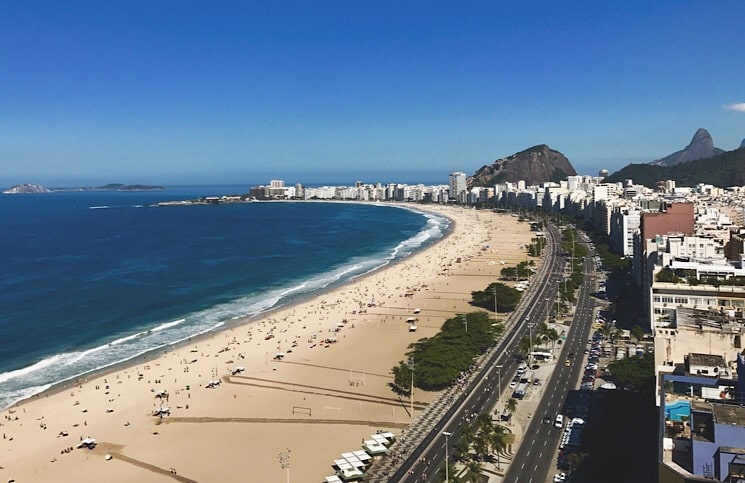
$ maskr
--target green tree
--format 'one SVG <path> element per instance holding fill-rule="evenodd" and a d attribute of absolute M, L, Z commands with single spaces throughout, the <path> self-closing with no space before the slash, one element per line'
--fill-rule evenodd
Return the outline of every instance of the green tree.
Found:
<path fill-rule="evenodd" d="M 479 413 L 476 420 L 479 431 L 487 434 L 491 432 L 494 426 L 491 415 L 489 412 Z"/>
<path fill-rule="evenodd" d="M 478 483 L 482 475 L 481 463 L 475 460 L 471 460 L 465 464 L 466 476 L 466 481 L 473 483 Z"/>
<path fill-rule="evenodd" d="M 461 462 L 466 460 L 468 456 L 470 449 L 470 441 L 467 441 L 463 436 L 455 442 L 454 447 L 454 454 L 453 456 L 455 460 Z"/>
<path fill-rule="evenodd" d="M 651 397 L 654 392 L 654 356 L 650 354 L 644 354 L 642 357 L 634 356 L 615 361 L 608 364 L 608 370 L 612 375 L 614 380 L 618 387 L 627 390 L 641 393 Z"/>
<path fill-rule="evenodd" d="M 554 328 L 552 328 L 548 331 L 547 336 L 549 340 L 552 344 L 552 350 L 554 349 L 556 341 L 559 340 L 560 336 L 559 332 Z"/>
<path fill-rule="evenodd" d="M 475 452 L 478 459 L 481 459 L 487 456 L 489 452 L 490 442 L 487 434 L 482 433 L 477 434 L 473 442 L 473 448 Z"/>
<path fill-rule="evenodd" d="M 439 390 L 449 386 L 465 371 L 473 364 L 474 359 L 492 347 L 503 330 L 503 326 L 485 312 L 479 311 L 452 318 L 445 321 L 440 332 L 433 337 L 421 339 L 411 345 L 408 355 L 416 364 L 413 375 L 415 387 L 427 390 Z M 402 361 L 392 369 L 395 387 L 402 393 L 409 393 L 411 380 L 411 370 L 406 362 Z M 467 320 L 467 330 L 463 320 Z"/>
<path fill-rule="evenodd" d="M 531 343 L 532 345 L 531 339 L 529 335 L 525 335 L 520 339 L 519 344 L 519 349 L 520 353 L 526 355 L 526 356 L 530 353 L 531 349 Z"/>
<path fill-rule="evenodd" d="M 505 406 L 505 410 L 510 413 L 514 413 L 517 407 L 517 400 L 514 398 L 510 398 L 506 401 Z"/>
<path fill-rule="evenodd" d="M 506 438 L 506 433 L 499 431 L 493 431 L 490 435 L 489 439 L 489 443 L 492 451 L 495 455 L 497 460 L 497 467 L 500 468 L 500 454 L 506 449 L 507 445 Z"/>
<path fill-rule="evenodd" d="M 496 307 L 498 312 L 510 312 L 514 310 L 521 298 L 521 293 L 517 290 L 502 283 L 496 282 L 488 285 L 484 290 L 474 291 L 471 293 L 472 299 L 471 304 L 485 309 L 494 310 L 495 306 L 495 298 L 497 302 Z"/>
<path fill-rule="evenodd" d="M 438 480 L 442 483 L 456 483 L 461 480 L 456 476 L 457 470 L 455 465 L 445 462 L 447 463 L 443 463 L 438 471 Z M 446 479 L 446 475 L 445 464 L 447 464 L 447 481 Z"/>
<path fill-rule="evenodd" d="M 643 338 L 645 333 L 643 329 L 640 325 L 636 324 L 631 330 L 631 337 L 635 339 L 637 343 L 641 341 Z"/>

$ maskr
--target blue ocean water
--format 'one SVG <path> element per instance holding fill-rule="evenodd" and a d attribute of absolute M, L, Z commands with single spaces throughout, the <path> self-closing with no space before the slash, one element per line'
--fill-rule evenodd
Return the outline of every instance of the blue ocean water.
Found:
<path fill-rule="evenodd" d="M 261 202 L 207 206 L 151 206 L 159 201 L 180 200 L 203 195 L 242 193 L 245 187 L 195 187 L 153 192 L 61 192 L 31 195 L 0 195 L 0 400 L 2 408 L 53 385 L 224 326 L 237 317 L 259 313 L 341 283 L 406 256 L 442 236 L 448 226 L 447 219 L 398 208 L 370 204 L 293 202 Z"/>

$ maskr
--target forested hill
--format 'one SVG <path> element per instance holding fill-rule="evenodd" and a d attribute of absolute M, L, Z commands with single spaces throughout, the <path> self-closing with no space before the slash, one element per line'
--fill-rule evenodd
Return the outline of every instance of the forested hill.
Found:
<path fill-rule="evenodd" d="M 678 186 L 694 186 L 699 183 L 710 184 L 718 187 L 741 186 L 745 185 L 745 147 L 736 150 L 726 152 L 710 158 L 695 160 L 669 167 L 647 164 L 631 164 L 605 178 L 604 182 L 613 183 L 631 179 L 634 183 L 654 188 L 658 181 L 674 180 Z"/>

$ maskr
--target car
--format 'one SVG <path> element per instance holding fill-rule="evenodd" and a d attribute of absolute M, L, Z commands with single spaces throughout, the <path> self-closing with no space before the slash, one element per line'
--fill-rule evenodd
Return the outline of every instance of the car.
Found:
<path fill-rule="evenodd" d="M 562 414 L 557 414 L 554 422 L 554 426 L 557 428 L 562 428 L 563 426 L 564 419 Z"/>
<path fill-rule="evenodd" d="M 510 386 L 509 384 L 510 389 L 512 389 L 516 388 L 517 384 L 517 381 L 513 381 L 515 380 L 511 381 Z"/>
<path fill-rule="evenodd" d="M 574 358 L 575 353 L 574 352 L 570 352 L 568 355 L 569 360 L 570 359 Z"/>
<path fill-rule="evenodd" d="M 550 416 L 549 415 L 545 415 L 542 421 L 545 424 L 550 424 L 552 421 Z"/>
<path fill-rule="evenodd" d="M 571 362 L 571 360 L 570 359 L 566 359 L 565 364 L 565 366 L 570 366 Z"/>
<path fill-rule="evenodd" d="M 537 378 L 533 380 L 533 385 L 536 386 L 540 385 L 540 380 Z"/>

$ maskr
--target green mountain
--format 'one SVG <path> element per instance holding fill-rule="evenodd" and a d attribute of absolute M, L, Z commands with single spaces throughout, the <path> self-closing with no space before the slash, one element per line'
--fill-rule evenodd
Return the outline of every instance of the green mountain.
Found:
<path fill-rule="evenodd" d="M 658 181 L 674 180 L 678 186 L 694 186 L 699 183 L 709 184 L 723 188 L 731 186 L 745 186 L 745 147 L 735 150 L 722 153 L 713 157 L 690 161 L 671 166 L 666 166 L 647 164 L 631 164 L 605 178 L 604 182 L 612 183 L 621 182 L 630 178 L 635 183 L 655 189 Z"/>
<path fill-rule="evenodd" d="M 496 160 L 492 164 L 481 167 L 469 180 L 469 186 L 492 186 L 496 183 L 526 181 L 526 185 L 536 185 L 551 181 L 558 182 L 576 174 L 575 170 L 567 158 L 561 153 L 544 144 L 530 148 L 507 157 Z"/>

